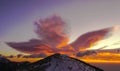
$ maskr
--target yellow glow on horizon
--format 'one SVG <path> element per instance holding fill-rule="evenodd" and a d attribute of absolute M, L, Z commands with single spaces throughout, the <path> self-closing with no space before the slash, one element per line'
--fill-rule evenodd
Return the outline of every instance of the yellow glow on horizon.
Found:
<path fill-rule="evenodd" d="M 95 60 L 91 59 L 86 60 L 88 59 L 80 59 L 80 60 L 90 63 L 120 63 L 120 60 L 115 61 L 113 60 L 114 61 L 110 60 L 112 61 L 103 60 L 99 60 L 93 59 Z"/>
<path fill-rule="evenodd" d="M 89 55 L 81 57 L 77 57 L 73 56 L 73 58 L 76 58 L 85 62 L 92 63 L 120 63 L 120 54 L 118 53 L 113 53 L 105 52 L 103 53 L 99 53 L 95 55 Z M 11 61 L 22 62 L 24 61 L 35 62 L 44 58 L 18 58 L 14 57 L 16 58 L 9 58 Z M 70 57 L 71 57 L 71 56 L 70 55 Z"/>
<path fill-rule="evenodd" d="M 104 52 L 106 53 L 99 53 L 96 55 L 92 55 L 78 58 L 76 58 L 81 60 L 89 63 L 89 62 L 96 63 L 120 63 L 120 54 L 114 53 L 108 53 Z"/>
<path fill-rule="evenodd" d="M 9 60 L 17 62 L 22 62 L 26 61 L 31 62 L 35 62 L 44 58 L 8 58 Z"/>

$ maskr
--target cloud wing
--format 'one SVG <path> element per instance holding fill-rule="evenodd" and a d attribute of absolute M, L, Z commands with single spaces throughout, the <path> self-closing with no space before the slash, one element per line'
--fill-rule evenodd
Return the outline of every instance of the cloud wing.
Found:
<path fill-rule="evenodd" d="M 77 38 L 78 39 L 73 42 L 74 43 L 69 44 L 77 51 L 78 51 L 83 48 L 84 50 L 84 48 L 88 48 L 95 45 L 96 43 L 102 40 L 106 39 L 106 37 L 110 36 L 110 33 L 114 31 L 114 27 L 109 27 L 111 28 L 106 28 L 101 30 L 89 32 L 84 34 Z"/>
<path fill-rule="evenodd" d="M 42 40 L 35 39 L 33 39 L 27 42 L 6 42 L 7 45 L 19 51 L 32 54 L 37 53 L 35 54 L 40 53 L 49 52 L 53 52 L 53 51 L 50 46 L 46 44 L 47 43 L 40 41 Z"/>

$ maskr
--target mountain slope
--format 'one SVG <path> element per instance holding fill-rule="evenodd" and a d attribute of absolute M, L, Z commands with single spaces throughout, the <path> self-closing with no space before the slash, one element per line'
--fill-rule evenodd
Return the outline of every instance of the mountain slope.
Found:
<path fill-rule="evenodd" d="M 69 57 L 65 55 L 55 54 L 53 55 L 48 57 L 44 59 L 31 64 L 29 68 L 28 67 L 29 71 L 104 71 L 98 68 L 88 64 L 82 61 Z"/>

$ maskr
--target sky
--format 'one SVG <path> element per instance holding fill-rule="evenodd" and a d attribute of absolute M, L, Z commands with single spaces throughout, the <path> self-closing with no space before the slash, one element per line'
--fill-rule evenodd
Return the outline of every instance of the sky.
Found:
<path fill-rule="evenodd" d="M 40 20 L 38 19 L 44 18 L 50 16 L 54 14 L 61 16 L 68 24 L 70 33 L 70 39 L 69 43 L 73 42 L 76 39 L 81 35 L 87 32 L 93 31 L 106 28 L 112 27 L 116 25 L 120 25 L 120 4 L 120 0 L 0 0 L 0 52 L 1 54 L 10 55 L 15 55 L 20 53 L 22 52 L 17 51 L 14 49 L 6 45 L 4 42 L 16 42 L 27 41 L 31 39 L 32 38 L 38 38 L 38 37 L 34 31 L 35 28 L 34 23 L 34 22 Z M 109 46 L 105 49 L 109 49 L 120 48 L 120 31 L 119 29 L 118 31 L 114 32 L 112 36 L 104 40 L 100 41 L 97 45 L 92 47 L 94 49 L 99 48 L 105 46 Z M 119 43 L 118 45 L 113 46 L 114 43 Z"/>
<path fill-rule="evenodd" d="M 103 0 L 99 1 L 93 0 L 75 0 L 77 1 L 69 0 L 30 0 L 32 1 L 26 0 L 0 0 L 0 10 L 1 8 L 0 15 L 0 42 L 1 40 L 0 47 L 0 52 L 2 52 L 4 54 L 9 54 L 21 53 L 17 51 L 4 44 L 3 42 L 9 41 L 13 41 L 17 42 L 22 41 L 27 41 L 32 38 L 38 38 L 34 31 L 34 22 L 39 20 L 40 18 L 44 18 L 50 16 L 54 14 L 60 15 L 66 21 L 70 27 L 70 42 L 74 41 L 79 36 L 87 32 L 97 30 L 114 26 L 120 24 L 120 20 L 119 19 L 120 17 L 119 0 L 114 1 L 112 0 Z M 97 47 L 95 46 L 94 48 L 98 48 L 105 45 L 109 45 L 120 41 L 120 31 L 117 31 L 117 32 L 113 34 L 113 36 L 108 39 L 101 41 L 99 45 Z M 120 45 L 115 46 L 119 49 Z M 111 48 L 113 48 L 112 46 Z"/>

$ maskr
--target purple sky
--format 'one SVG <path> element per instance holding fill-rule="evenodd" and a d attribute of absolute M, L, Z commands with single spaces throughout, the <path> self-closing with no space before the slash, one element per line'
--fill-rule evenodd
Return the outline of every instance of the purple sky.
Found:
<path fill-rule="evenodd" d="M 71 28 L 70 33 L 71 31 L 70 42 L 74 41 L 77 37 L 87 32 L 101 29 L 114 26 L 115 25 L 119 25 L 120 21 L 120 12 L 119 3 L 120 1 L 110 1 L 104 0 L 98 1 L 94 0 L 88 1 L 90 0 L 75 0 L 77 1 L 69 0 L 36 0 L 32 1 L 26 0 L 4 0 L 0 0 L 0 10 L 1 8 L 0 15 L 0 41 L 27 41 L 32 38 L 38 38 L 36 34 L 34 32 L 34 22 L 39 20 L 40 18 L 44 18 L 51 15 L 56 14 L 60 15 L 68 24 Z M 119 41 L 119 39 L 120 31 L 119 31 L 109 40 L 107 40 L 106 44 L 109 44 L 111 40 L 117 40 L 115 42 Z M 6 51 L 8 50 L 15 51 L 8 47 L 9 46 L 3 45 L 1 42 L 1 47 L 0 49 Z M 98 46 L 104 46 L 102 45 L 104 44 L 100 45 Z M 113 43 L 113 41 L 111 42 Z"/>
<path fill-rule="evenodd" d="M 64 3 L 63 1 L 59 1 L 53 0 L 50 1 L 46 0 L 48 1 L 42 0 L 36 0 L 32 1 L 26 0 L 19 0 L 21 1 L 17 0 L 18 1 L 14 0 L 9 0 L 11 1 L 7 0 L 0 0 L 0 10 L 1 8 L 0 15 L 0 23 L 1 21 L 0 28 L 0 33 L 1 31 L 0 37 L 5 36 L 3 35 L 7 35 L 8 31 L 9 33 L 10 31 L 15 29 L 15 27 L 22 26 L 27 23 L 29 24 L 29 22 L 33 23 L 33 19 L 34 21 L 37 17 L 42 16 L 46 16 L 44 15 L 50 13 L 48 12 L 55 9 L 60 4 Z"/>

